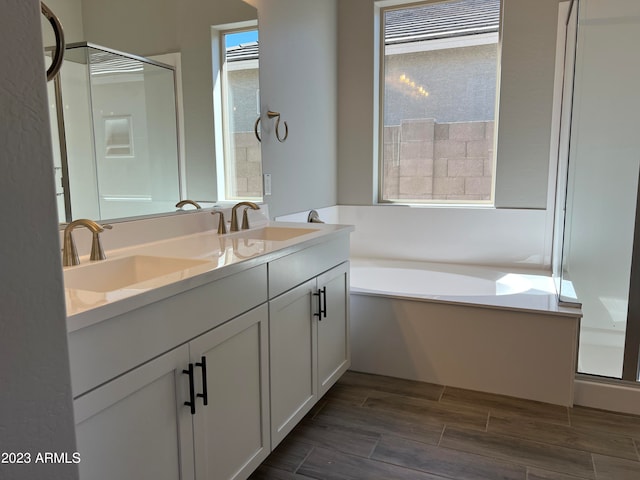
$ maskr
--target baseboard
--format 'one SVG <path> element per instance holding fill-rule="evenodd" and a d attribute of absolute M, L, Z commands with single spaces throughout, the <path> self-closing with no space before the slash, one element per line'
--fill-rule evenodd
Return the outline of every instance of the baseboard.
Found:
<path fill-rule="evenodd" d="M 588 407 L 630 414 L 640 415 L 640 384 L 629 382 L 613 381 L 594 379 L 580 375 L 577 375 L 574 384 L 574 405 L 578 405 Z"/>

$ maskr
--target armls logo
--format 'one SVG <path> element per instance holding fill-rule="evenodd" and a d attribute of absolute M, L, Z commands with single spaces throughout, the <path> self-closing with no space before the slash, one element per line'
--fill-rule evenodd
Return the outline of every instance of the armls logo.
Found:
<path fill-rule="evenodd" d="M 34 463 L 57 464 L 78 464 L 81 460 L 80 453 L 76 452 L 70 454 L 67 452 L 40 452 L 36 455 Z"/>

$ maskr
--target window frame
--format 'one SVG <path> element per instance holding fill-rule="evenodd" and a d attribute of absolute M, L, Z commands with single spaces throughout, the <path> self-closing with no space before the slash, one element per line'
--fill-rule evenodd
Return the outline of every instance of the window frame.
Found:
<path fill-rule="evenodd" d="M 374 152 L 376 157 L 374 173 L 377 186 L 375 193 L 375 203 L 382 205 L 408 205 L 414 207 L 451 207 L 474 208 L 495 208 L 496 175 L 497 165 L 498 123 L 500 100 L 500 83 L 501 49 L 503 10 L 503 0 L 500 0 L 500 7 L 496 47 L 497 51 L 494 117 L 494 131 L 492 141 L 492 170 L 490 200 L 401 199 L 393 200 L 384 199 L 384 137 L 385 89 L 385 75 L 387 60 L 385 38 L 385 14 L 390 11 L 407 9 L 424 6 L 449 3 L 455 0 L 426 0 L 418 1 L 396 0 L 378 0 L 376 4 L 376 16 L 374 28 L 377 46 L 376 53 L 377 85 L 373 88 L 377 89 L 375 110 L 377 110 L 377 125 L 374 129 L 377 133 Z"/>
<path fill-rule="evenodd" d="M 235 175 L 227 175 L 231 167 L 229 160 L 233 155 L 230 135 L 231 131 L 230 127 L 231 123 L 228 101 L 229 88 L 227 75 L 226 46 L 225 36 L 232 34 L 259 30 L 257 21 L 248 21 L 234 24 L 223 25 L 212 27 L 212 52 L 214 83 L 214 138 L 216 158 L 217 202 L 226 202 L 250 201 L 260 203 L 264 202 L 264 189 L 261 181 L 262 195 L 258 197 L 240 196 L 229 196 L 228 176 L 235 179 Z M 235 168 L 235 161 L 232 167 Z"/>

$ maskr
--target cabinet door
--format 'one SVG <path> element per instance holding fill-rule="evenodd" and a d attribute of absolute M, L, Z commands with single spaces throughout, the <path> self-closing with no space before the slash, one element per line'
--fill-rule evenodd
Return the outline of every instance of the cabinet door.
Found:
<path fill-rule="evenodd" d="M 191 341 L 189 345 L 191 361 L 195 366 L 196 394 L 204 395 L 206 385 L 207 406 L 202 395 L 196 399 L 196 412 L 193 417 L 195 445 L 196 478 L 213 480 L 244 479 L 265 459 L 270 450 L 269 425 L 268 306 L 264 304 Z"/>
<path fill-rule="evenodd" d="M 188 400 L 189 380 L 182 372 L 189 360 L 188 346 L 181 346 L 74 400 L 77 442 L 81 460 L 79 467 L 80 478 L 84 480 L 145 479 L 185 480 L 194 478 L 192 421 L 189 408 L 183 405 Z"/>
<path fill-rule="evenodd" d="M 315 278 L 277 297 L 269 302 L 269 326 L 271 381 L 271 437 L 273 449 L 311 408 L 317 399 L 316 337 L 317 333 L 316 323 L 313 319 L 312 310 L 312 301 L 316 283 Z"/>
<path fill-rule="evenodd" d="M 320 310 L 320 316 L 317 316 L 318 322 L 318 366 L 319 394 L 320 398 L 327 391 L 350 366 L 349 327 L 349 263 L 346 262 L 321 275 L 317 279 L 320 296 L 315 299 L 320 301 L 320 309 L 316 306 L 316 311 Z"/>

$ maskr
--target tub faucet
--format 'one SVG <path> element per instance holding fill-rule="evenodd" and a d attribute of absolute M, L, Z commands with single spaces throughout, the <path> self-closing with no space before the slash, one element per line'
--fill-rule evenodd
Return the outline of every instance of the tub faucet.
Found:
<path fill-rule="evenodd" d="M 239 231 L 237 219 L 237 209 L 241 207 L 246 207 L 243 213 L 243 217 L 241 229 L 243 230 L 250 229 L 249 224 L 247 212 L 247 209 L 250 208 L 254 210 L 259 210 L 260 208 L 257 204 L 248 201 L 244 201 L 237 204 L 232 208 L 231 225 L 230 231 L 235 232 Z"/>
<path fill-rule="evenodd" d="M 99 234 L 106 229 L 111 229 L 112 225 L 101 225 L 92 220 L 86 219 L 78 219 L 68 224 L 65 228 L 63 242 L 63 266 L 68 266 L 79 265 L 80 263 L 76 247 L 72 235 L 72 231 L 79 226 L 83 226 L 87 228 L 91 231 L 93 236 L 90 260 L 103 260 L 106 258 L 100 242 Z"/>

